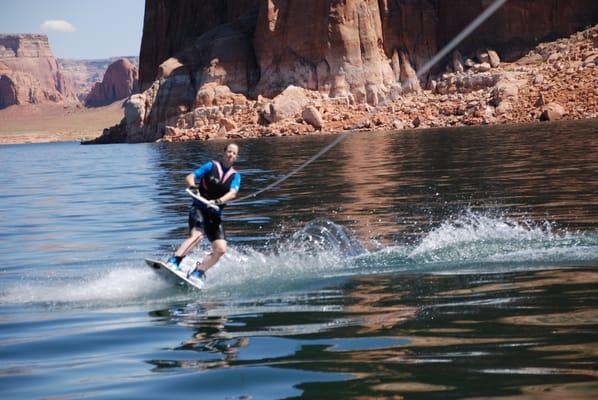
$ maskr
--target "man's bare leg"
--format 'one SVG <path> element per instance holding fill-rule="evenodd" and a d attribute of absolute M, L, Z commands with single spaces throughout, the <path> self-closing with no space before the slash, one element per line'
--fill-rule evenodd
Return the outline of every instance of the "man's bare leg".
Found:
<path fill-rule="evenodd" d="M 175 253 L 175 256 L 179 257 L 183 257 L 187 255 L 190 250 L 203 238 L 203 234 L 200 230 L 193 228 L 190 232 L 189 236 L 179 247 Z"/>
<path fill-rule="evenodd" d="M 227 244 L 226 240 L 221 239 L 217 239 L 212 242 L 212 252 L 205 257 L 196 267 L 197 270 L 204 273 L 210 268 L 218 262 L 221 257 L 225 254 L 227 248 Z"/>

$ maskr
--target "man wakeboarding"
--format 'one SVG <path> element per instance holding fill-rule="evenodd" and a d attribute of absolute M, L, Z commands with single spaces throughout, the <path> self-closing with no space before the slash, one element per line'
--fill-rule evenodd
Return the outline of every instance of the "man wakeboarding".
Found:
<path fill-rule="evenodd" d="M 188 222 L 189 226 L 189 236 L 179 247 L 168 261 L 169 266 L 180 272 L 180 263 L 196 244 L 202 240 L 205 234 L 212 246 L 212 252 L 205 257 L 201 262 L 197 262 L 195 268 L 189 271 L 187 278 L 203 286 L 206 271 L 218 262 L 227 249 L 227 244 L 222 221 L 222 210 L 228 201 L 235 199 L 240 188 L 241 174 L 232 167 L 239 154 L 239 146 L 234 143 L 230 143 L 225 146 L 221 161 L 213 160 L 205 163 L 184 178 L 190 191 L 197 194 L 206 199 L 207 203 L 194 198 L 189 214 Z"/>

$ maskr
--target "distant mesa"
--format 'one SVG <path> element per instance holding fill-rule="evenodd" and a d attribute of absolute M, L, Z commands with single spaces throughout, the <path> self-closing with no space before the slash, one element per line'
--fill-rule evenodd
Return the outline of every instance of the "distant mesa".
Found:
<path fill-rule="evenodd" d="M 42 104 L 51 103 L 69 105 L 77 105 L 84 103 L 91 107 L 106 105 L 129 96 L 137 91 L 138 57 L 126 57 L 92 60 L 56 59 L 51 51 L 47 35 L 41 34 L 0 34 L 0 110 L 13 105 Z"/>
<path fill-rule="evenodd" d="M 126 58 L 122 58 L 112 63 L 107 69 L 101 82 L 96 82 L 85 100 L 85 106 L 90 107 L 97 107 L 107 105 L 119 100 L 123 99 L 138 91 L 138 68 Z"/>
<path fill-rule="evenodd" d="M 115 57 L 104 59 L 92 59 L 88 60 L 82 59 L 57 59 L 61 71 L 63 75 L 69 81 L 79 100 L 84 103 L 95 84 L 102 81 L 105 73 L 110 65 L 120 59 L 125 58 L 137 68 L 139 64 L 139 58 L 130 56 L 128 57 Z"/>
<path fill-rule="evenodd" d="M 0 109 L 8 107 L 12 105 L 54 103 L 74 104 L 78 103 L 77 97 L 62 73 L 50 49 L 47 36 L 39 34 L 0 34 Z"/>

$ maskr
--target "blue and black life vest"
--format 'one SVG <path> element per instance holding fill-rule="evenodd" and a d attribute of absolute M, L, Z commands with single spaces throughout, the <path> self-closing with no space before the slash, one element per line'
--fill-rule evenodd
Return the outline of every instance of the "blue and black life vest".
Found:
<path fill-rule="evenodd" d="M 234 176 L 237 172 L 232 166 L 224 174 L 223 168 L 219 161 L 213 160 L 212 163 L 212 167 L 209 173 L 203 175 L 199 185 L 200 194 L 208 200 L 214 200 L 221 197 L 230 191 L 231 184 Z"/>

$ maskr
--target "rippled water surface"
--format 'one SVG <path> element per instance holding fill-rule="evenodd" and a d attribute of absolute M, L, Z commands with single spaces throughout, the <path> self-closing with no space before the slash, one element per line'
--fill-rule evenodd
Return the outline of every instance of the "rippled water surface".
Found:
<path fill-rule="evenodd" d="M 275 189 L 227 208 L 228 253 L 208 274 L 208 288 L 200 293 L 170 286 L 144 265 L 143 258 L 166 258 L 184 237 L 189 199 L 184 192 L 184 176 L 202 162 L 220 154 L 223 142 L 89 146 L 67 143 L 0 146 L 0 341 L 0 399 L 70 398 L 114 399 L 211 398 L 219 399 L 342 398 L 469 399 L 594 399 L 598 393 L 598 126 L 597 120 L 538 125 L 353 134 L 324 156 Z M 238 168 L 243 171 L 242 195 L 253 193 L 301 164 L 336 137 L 320 136 L 242 141 Z M 200 259 L 210 247 L 204 242 L 185 261 L 185 267 Z"/>

